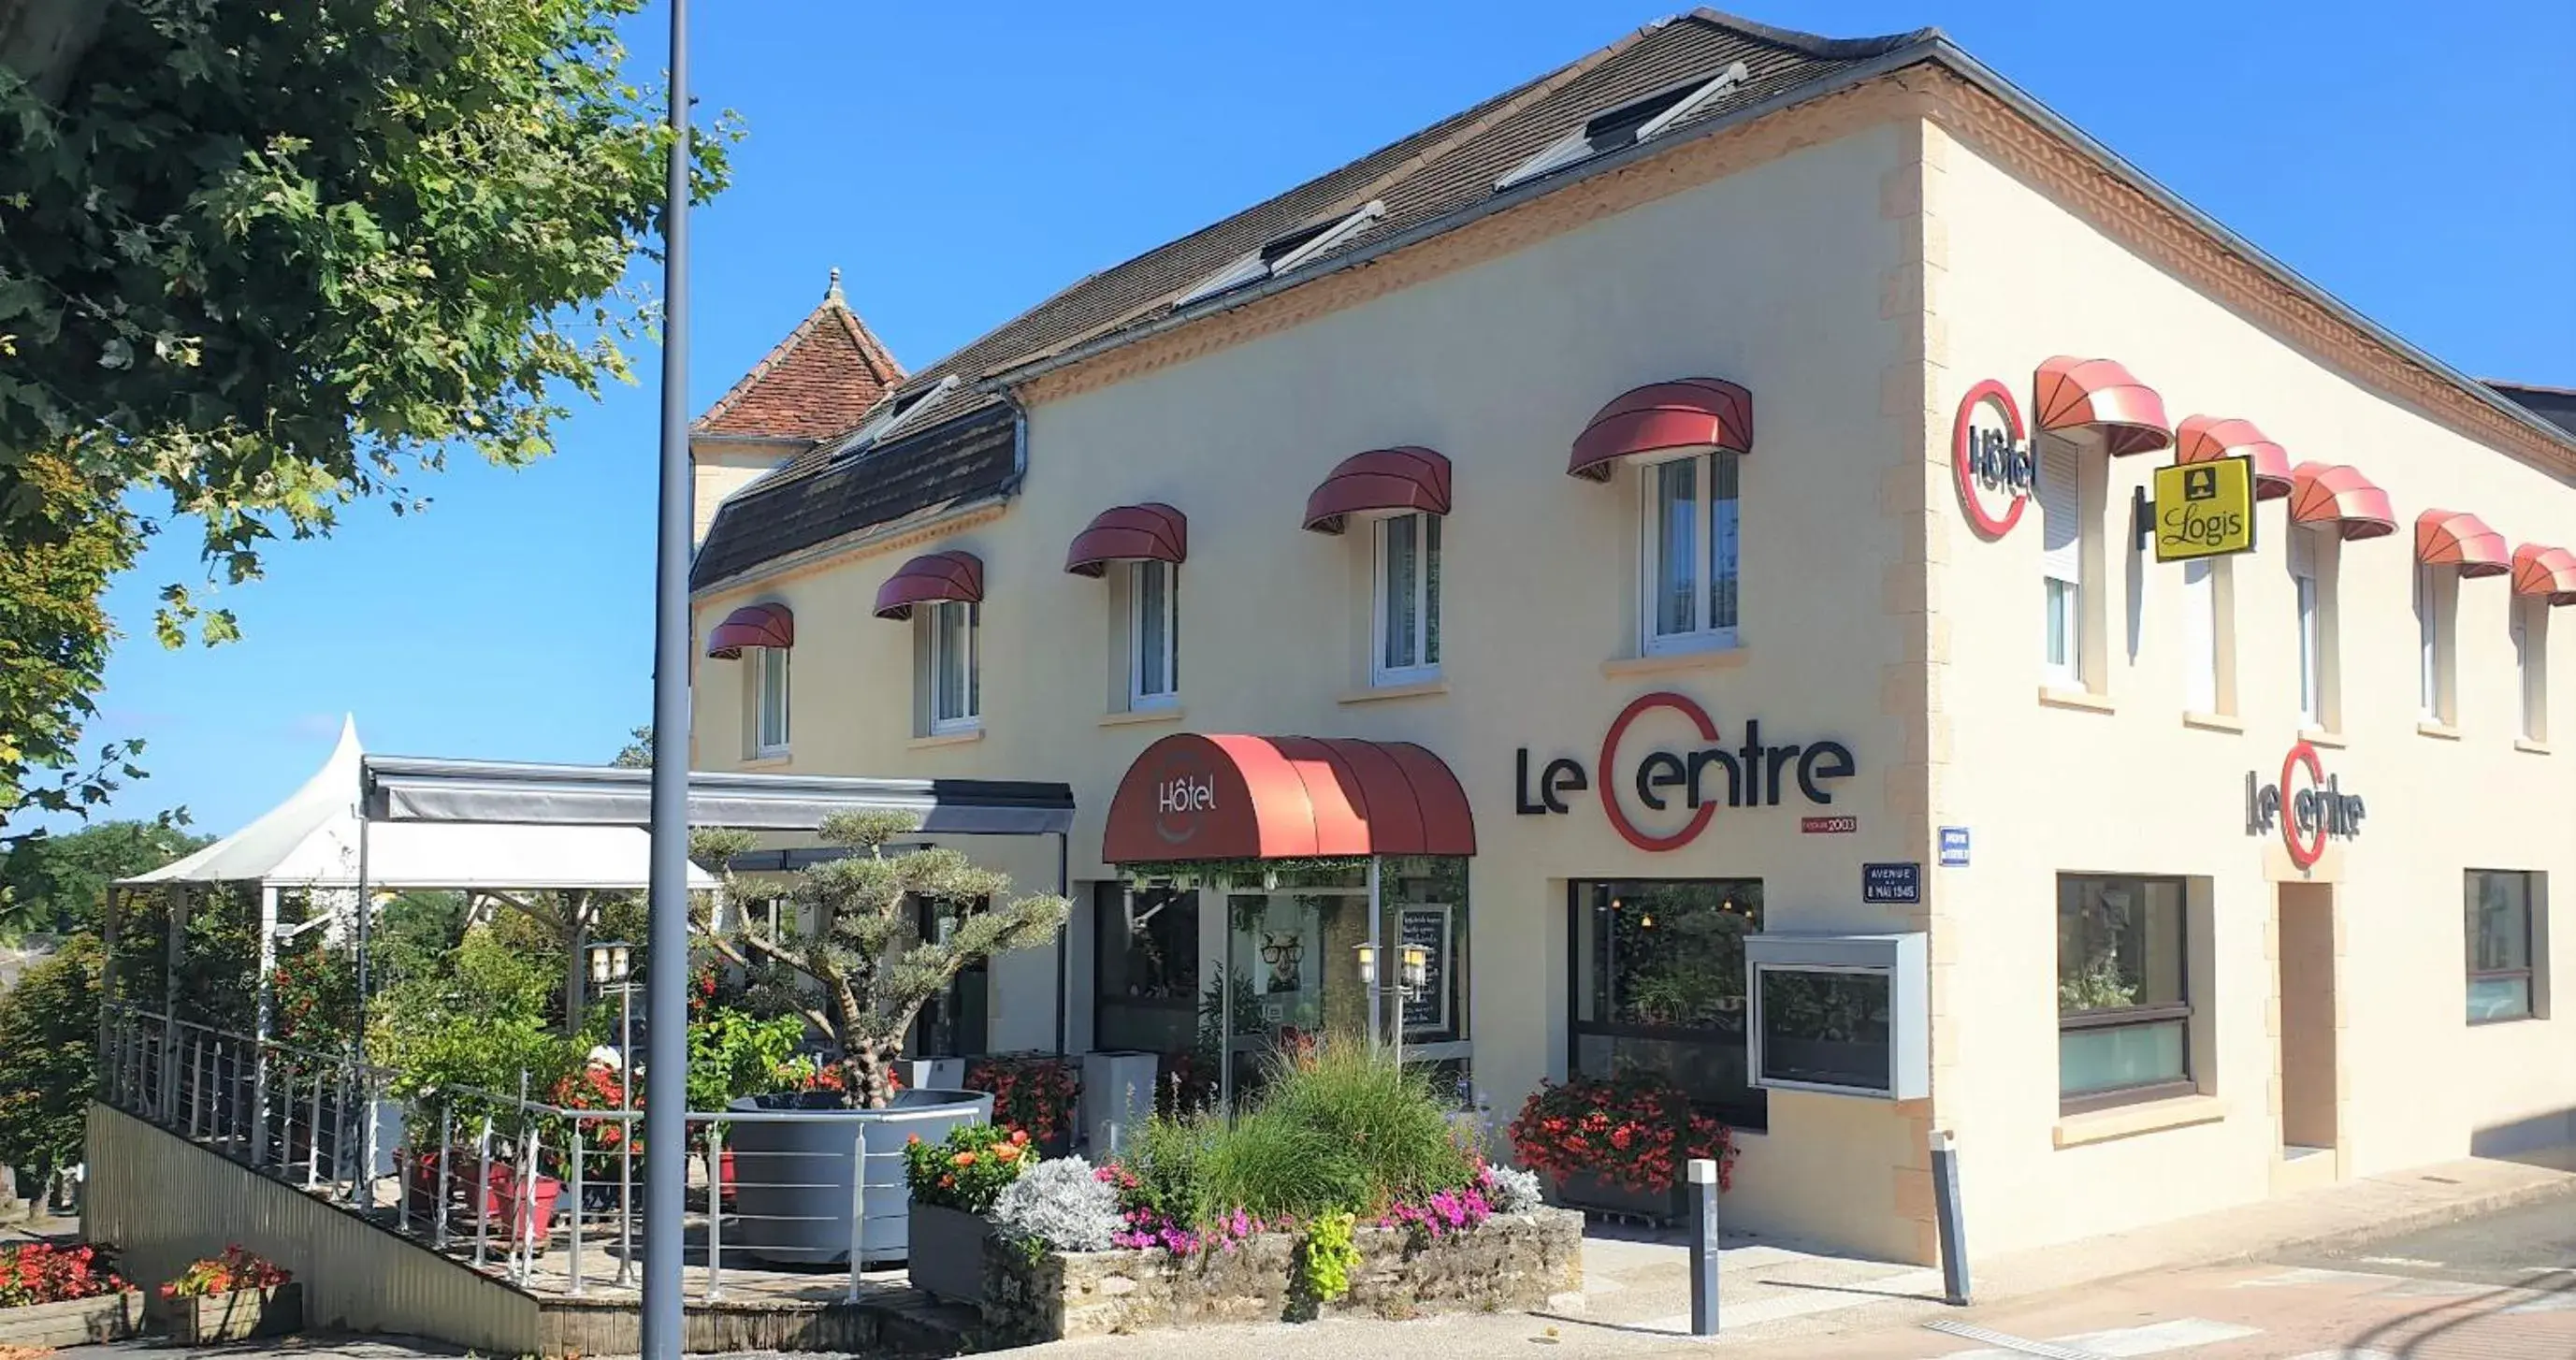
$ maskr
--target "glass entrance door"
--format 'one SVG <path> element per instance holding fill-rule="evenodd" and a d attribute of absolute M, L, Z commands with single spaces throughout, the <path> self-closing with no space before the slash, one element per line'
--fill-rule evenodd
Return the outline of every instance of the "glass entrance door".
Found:
<path fill-rule="evenodd" d="M 1237 1103 L 1259 1088 L 1270 1058 L 1281 1051 L 1315 1043 L 1328 1035 L 1364 1041 L 1367 1031 L 1367 992 L 1359 983 L 1357 946 L 1368 939 L 1366 889 L 1239 889 L 1225 893 L 1226 937 L 1225 984 L 1232 1010 L 1230 1056 Z"/>

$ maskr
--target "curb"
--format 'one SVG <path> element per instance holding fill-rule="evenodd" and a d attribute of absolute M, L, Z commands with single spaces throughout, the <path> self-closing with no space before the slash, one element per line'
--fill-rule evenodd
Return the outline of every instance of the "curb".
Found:
<path fill-rule="evenodd" d="M 2558 1198 L 2576 1198 L 2576 1175 L 2556 1180 L 2486 1192 L 2474 1196 L 2389 1216 L 2366 1226 L 2279 1240 L 2273 1244 L 2219 1258 L 2230 1262 L 2260 1255 L 2289 1252 L 2318 1252 L 2359 1245 Z"/>

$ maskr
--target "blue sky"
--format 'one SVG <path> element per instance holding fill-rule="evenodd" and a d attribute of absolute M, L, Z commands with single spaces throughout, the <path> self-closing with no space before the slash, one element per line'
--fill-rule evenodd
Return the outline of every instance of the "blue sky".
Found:
<path fill-rule="evenodd" d="M 730 194 L 694 216 L 693 411 L 702 409 L 809 310 L 837 264 L 852 303 L 907 365 L 921 366 L 1078 278 L 1234 211 L 1672 12 L 1671 0 L 1314 1 L 1288 8 L 1157 0 L 959 5 L 912 0 L 698 0 L 694 14 L 694 81 L 703 105 L 737 109 L 749 124 Z M 1768 1 L 1748 17 L 1842 37 L 1939 25 L 1968 50 L 2181 194 L 2363 312 L 2470 373 L 2576 386 L 2575 92 L 2561 63 L 2576 46 L 2576 8 L 2560 3 L 2039 5 L 1979 0 Z M 186 804 L 204 830 L 232 830 L 317 767 L 347 710 L 375 752 L 604 761 L 648 714 L 656 355 L 637 355 L 646 382 L 573 414 L 554 458 L 517 473 L 462 463 L 421 485 L 435 504 L 417 518 L 356 506 L 333 540 L 277 547 L 266 579 L 221 595 L 241 616 L 242 642 L 167 653 L 150 640 L 150 606 L 161 583 L 201 577 L 183 528 L 110 594 L 124 631 L 91 740 L 143 736 L 152 773 L 115 805 L 130 815 Z M 658 66 L 664 17 L 657 7 L 631 35 L 643 64 Z"/>

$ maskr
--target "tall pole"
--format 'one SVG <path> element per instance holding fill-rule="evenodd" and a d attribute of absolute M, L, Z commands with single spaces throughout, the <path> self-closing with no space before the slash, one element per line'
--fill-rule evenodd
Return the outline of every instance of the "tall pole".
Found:
<path fill-rule="evenodd" d="M 690 153 L 686 34 L 687 0 L 670 0 L 668 185 L 663 224 L 665 265 L 655 606 L 647 975 L 648 1062 L 653 1089 L 645 1103 L 646 1179 L 640 1346 L 644 1360 L 680 1360 L 684 1337 L 682 1258 L 686 1165 L 685 1090 L 688 948 L 687 892 L 688 610 L 686 587 L 692 512 L 687 440 L 686 360 L 688 336 L 687 241 Z"/>

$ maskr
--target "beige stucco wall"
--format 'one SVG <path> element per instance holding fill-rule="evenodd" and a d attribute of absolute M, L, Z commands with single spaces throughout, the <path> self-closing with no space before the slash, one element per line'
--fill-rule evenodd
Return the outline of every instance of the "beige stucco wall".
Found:
<path fill-rule="evenodd" d="M 691 441 L 693 508 L 692 543 L 702 542 L 718 510 L 726 498 L 793 456 L 804 445 L 798 441 L 777 441 L 699 436 Z"/>
<path fill-rule="evenodd" d="M 2265 1195 L 2280 1147 L 2275 882 L 2297 878 L 2274 836 L 2247 836 L 2243 784 L 2249 769 L 2272 783 L 2300 730 L 2285 501 L 2260 506 L 2257 551 L 2232 560 L 2236 730 L 2186 724 L 2181 569 L 2129 550 L 2128 501 L 2167 454 L 2107 460 L 2100 710 L 2040 703 L 2042 624 L 2037 513 L 1999 542 L 1975 536 L 1948 491 L 1947 422 L 1971 383 L 1993 376 L 2028 394 L 2032 367 L 2054 353 L 2114 357 L 2161 394 L 2172 420 L 2196 413 L 2248 417 L 2300 459 L 2356 464 L 2390 495 L 2400 532 L 2341 547 L 2338 730 L 2318 741 L 2326 770 L 2368 807 L 2362 836 L 2332 848 L 2313 878 L 2333 883 L 2340 1173 L 2371 1174 L 2467 1154 L 2476 1133 L 2576 1108 L 2576 1015 L 2474 1028 L 2465 1024 L 2464 868 L 2544 870 L 2564 902 L 2576 888 L 2576 755 L 2564 738 L 2576 716 L 2576 614 L 2560 611 L 2548 633 L 2560 751 L 2517 749 L 2519 690 L 2502 577 L 2462 582 L 2458 592 L 2456 737 L 2419 733 L 2412 518 L 2433 506 L 2476 512 L 2515 543 L 2576 537 L 2576 484 L 2473 441 L 2362 386 L 2134 255 L 2106 233 L 1938 132 L 1925 200 L 1940 258 L 1927 321 L 1937 434 L 1926 463 L 1949 516 L 1932 583 L 1948 628 L 1937 680 L 1935 820 L 1974 828 L 1973 866 L 1938 872 L 1935 911 L 1949 964 L 1935 994 L 1946 1026 L 1935 1101 L 1967 1150 L 1971 1224 L 1982 1249 L 2071 1238 Z M 2201 1022 L 2215 1029 L 2201 1079 L 2224 1118 L 2062 1149 L 2055 1083 L 2053 878 L 2066 869 L 2176 874 L 2208 879 L 2215 976 L 2195 980 Z M 2576 929 L 2558 930 L 2545 970 L 2564 980 L 2576 966 Z"/>
<path fill-rule="evenodd" d="M 1924 1140 L 1936 1114 L 1966 1148 L 1971 1241 L 1996 1252 L 2264 1196 L 2276 1186 L 2271 881 L 2281 856 L 2242 832 L 2244 772 L 2276 770 L 2292 737 L 2279 505 L 2266 505 L 2264 551 L 2234 564 L 2243 733 L 2184 727 L 2170 569 L 2142 568 L 2135 658 L 2128 653 L 2126 553 L 2114 551 L 2105 712 L 2040 704 L 2036 516 L 2001 543 L 1978 542 L 1948 492 L 1948 414 L 1971 380 L 1995 375 L 2026 390 L 2032 366 L 2055 352 L 2117 356 L 2164 392 L 2174 417 L 2198 410 L 2252 417 L 2299 454 L 2361 463 L 2410 517 L 2436 499 L 2479 512 L 2515 538 L 2576 538 L 2576 499 L 2565 484 L 2370 394 L 2141 261 L 1921 123 L 1872 126 L 1290 327 L 1029 408 L 1029 479 L 1008 513 L 890 550 L 701 595 L 699 632 L 739 603 L 774 598 L 798 614 L 792 759 L 744 762 L 744 664 L 696 661 L 694 763 L 818 772 L 1065 780 L 1076 792 L 1073 877 L 1098 879 L 1101 817 L 1118 776 L 1151 740 L 1178 729 L 1419 741 L 1458 772 L 1477 815 L 1471 1010 L 1477 1080 L 1502 1118 L 1565 1062 L 1567 882 L 1596 877 L 1761 877 L 1773 931 L 1934 929 L 1935 1099 L 1902 1105 L 1774 1092 L 1768 1133 L 1750 1137 L 1726 1212 L 1735 1223 L 1918 1260 L 1932 1252 Z M 2465 1153 L 2473 1131 L 2576 1105 L 2576 1019 L 2468 1030 L 2462 1023 L 2462 865 L 2576 872 L 2576 757 L 2517 751 L 2502 582 L 2463 585 L 2458 741 L 2416 734 L 2408 531 L 2343 554 L 2343 730 L 2327 766 L 2371 806 L 2366 836 L 2334 851 L 2345 1147 L 2331 1170 L 2357 1175 Z M 2054 875 L 2068 869 L 2195 875 L 2211 1095 L 2186 1126 L 2091 1142 L 2100 1124 L 2061 1130 L 2056 1083 Z M 1694 374 L 1734 379 L 1755 393 L 1758 439 L 1742 470 L 1743 648 L 1690 666 L 1636 665 L 1638 477 L 1598 487 L 1563 474 L 1569 442 L 1601 403 L 1638 384 Z M 1830 810 L 1859 818 L 1855 835 L 1800 835 L 1801 805 L 1727 810 L 1686 850 L 1651 855 L 1619 839 L 1600 812 L 1601 734 L 1628 700 L 1662 688 L 1699 700 L 1731 743 L 1758 717 L 1767 742 L 1841 740 L 1859 760 Z M 1298 529 L 1304 495 L 1344 455 L 1403 442 L 1437 447 L 1456 462 L 1456 509 L 1445 525 L 1444 688 L 1402 697 L 1365 696 L 1368 534 L 1329 538 Z M 1164 499 L 1191 519 L 1180 606 L 1182 707 L 1147 722 L 1119 711 L 1123 587 L 1062 572 L 1066 544 L 1100 509 Z M 983 731 L 975 740 L 916 739 L 913 628 L 870 617 L 871 595 L 905 555 L 962 548 L 985 559 Z M 1055 960 L 1051 950 L 996 966 L 994 1046 L 1050 1043 Z M 1596 784 L 1561 818 L 1514 814 L 1514 751 L 1591 767 Z M 1860 864 L 1927 861 L 1924 911 L 1862 906 Z M 2562 729 L 2575 720 L 2576 615 L 2551 632 Z M 1935 824 L 1973 828 L 1971 868 L 1930 869 Z M 1052 845 L 994 846 L 1025 884 L 1052 876 Z M 1078 900 L 1072 966 L 1078 1010 L 1089 1000 L 1088 904 Z M 2102 504 L 2122 506 L 2153 457 L 2113 466 Z M 2574 929 L 2558 931 L 2553 968 L 2576 964 Z"/>

